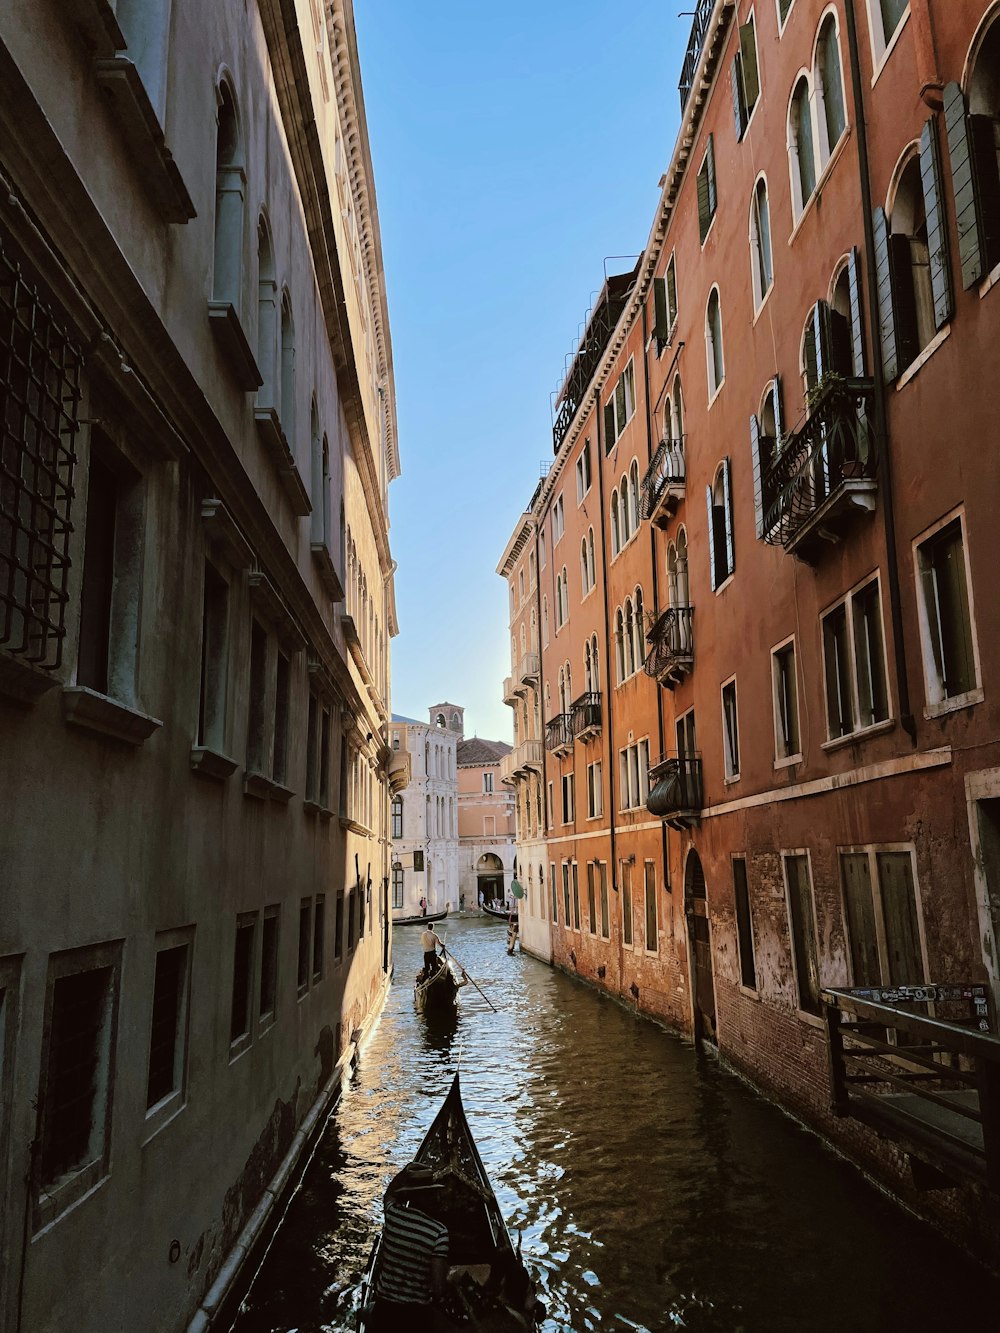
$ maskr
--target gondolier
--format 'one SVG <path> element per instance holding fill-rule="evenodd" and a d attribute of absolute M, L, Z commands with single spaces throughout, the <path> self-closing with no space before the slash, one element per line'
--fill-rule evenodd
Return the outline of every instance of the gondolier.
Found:
<path fill-rule="evenodd" d="M 442 952 L 445 947 L 443 941 L 429 925 L 423 931 L 421 935 L 421 946 L 423 950 L 425 975 L 428 975 L 438 967 L 439 963 L 436 947 L 441 946 Z"/>
<path fill-rule="evenodd" d="M 432 1301 L 441 1296 L 446 1287 L 449 1240 L 447 1226 L 421 1210 L 421 1200 L 441 1188 L 434 1183 L 431 1167 L 412 1161 L 390 1183 L 384 1199 L 385 1224 L 382 1237 L 381 1262 L 370 1321 L 366 1326 L 373 1333 L 401 1333 L 403 1329 L 419 1333 L 430 1333 L 433 1328 Z"/>

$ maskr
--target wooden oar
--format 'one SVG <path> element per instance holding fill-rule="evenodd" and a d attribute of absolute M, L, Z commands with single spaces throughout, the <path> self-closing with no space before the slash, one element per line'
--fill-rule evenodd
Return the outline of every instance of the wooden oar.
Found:
<path fill-rule="evenodd" d="M 471 982 L 486 1001 L 494 1012 L 498 1012 L 486 994 L 474 979 L 469 975 L 455 955 L 449 951 L 447 947 L 442 942 L 442 949 L 444 954 L 453 958 L 469 981 Z"/>

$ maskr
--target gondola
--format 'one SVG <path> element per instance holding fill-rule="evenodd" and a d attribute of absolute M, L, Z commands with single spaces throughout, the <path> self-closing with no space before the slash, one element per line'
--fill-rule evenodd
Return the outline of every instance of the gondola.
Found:
<path fill-rule="evenodd" d="M 435 1182 L 443 1188 L 428 1191 L 419 1208 L 445 1225 L 449 1234 L 449 1280 L 445 1294 L 434 1306 L 434 1333 L 464 1333 L 472 1328 L 487 1333 L 508 1333 L 540 1329 L 546 1310 L 537 1297 L 536 1286 L 511 1239 L 465 1115 L 457 1072 L 452 1086 L 413 1159 L 432 1169 Z M 363 1333 L 377 1286 L 381 1235 L 375 1242 L 362 1283 L 358 1328 Z"/>
<path fill-rule="evenodd" d="M 491 917 L 506 921 L 515 914 L 514 911 L 503 908 L 499 908 L 487 903 L 482 903 L 482 910 Z"/>
<path fill-rule="evenodd" d="M 446 908 L 439 912 L 398 918 L 394 918 L 392 923 L 394 927 L 404 925 L 426 925 L 435 923 L 444 920 L 448 915 L 450 908 L 446 906 Z"/>
<path fill-rule="evenodd" d="M 455 1005 L 458 991 L 466 982 L 457 978 L 449 962 L 441 959 L 438 967 L 429 976 L 425 976 L 425 969 L 421 969 L 415 980 L 414 995 L 416 1008 L 422 1012 L 441 1012 Z"/>

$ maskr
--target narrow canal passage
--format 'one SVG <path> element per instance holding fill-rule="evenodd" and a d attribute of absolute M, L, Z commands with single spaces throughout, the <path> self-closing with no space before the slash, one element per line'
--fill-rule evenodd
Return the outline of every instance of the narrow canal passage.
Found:
<path fill-rule="evenodd" d="M 545 1333 L 578 1333 L 600 1327 L 653 1333 L 682 1328 L 708 1333 L 912 1333 L 995 1327 L 1000 1289 L 938 1237 L 905 1215 L 803 1130 L 691 1047 L 528 956 L 506 956 L 502 924 L 456 920 L 446 931 L 450 947 L 499 1008 L 494 1015 L 471 986 L 461 992 L 458 1019 L 435 1027 L 412 1009 L 412 978 L 420 961 L 418 932 L 404 928 L 395 934 L 395 982 L 386 1008 L 234 1326 L 235 1333 L 316 1333 L 353 1328 L 354 1291 L 378 1224 L 383 1186 L 416 1149 L 459 1065 L 469 1120 L 512 1232 L 522 1231 L 525 1259 L 539 1277 L 549 1314 Z"/>

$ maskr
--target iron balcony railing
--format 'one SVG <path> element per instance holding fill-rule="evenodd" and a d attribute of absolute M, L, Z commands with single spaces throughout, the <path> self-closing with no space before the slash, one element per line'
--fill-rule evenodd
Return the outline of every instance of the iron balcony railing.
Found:
<path fill-rule="evenodd" d="M 581 739 L 600 731 L 602 724 L 601 696 L 599 692 L 587 692 L 574 701 L 571 708 L 572 726 L 575 739 Z"/>
<path fill-rule="evenodd" d="M 761 471 L 761 494 L 764 540 L 799 554 L 799 547 L 813 535 L 814 520 L 822 513 L 823 541 L 836 536 L 838 523 L 858 508 L 873 509 L 878 452 L 871 427 L 874 385 L 870 379 L 836 377 L 829 377 L 820 387 L 809 412 L 800 426 L 782 441 L 774 459 Z"/>
<path fill-rule="evenodd" d="M 546 725 L 545 740 L 545 749 L 557 753 L 572 748 L 574 737 L 572 713 L 562 713 L 553 717 Z"/>
<path fill-rule="evenodd" d="M 700 59 L 707 31 L 716 0 L 697 0 L 690 34 L 679 85 L 681 113 L 683 115 L 694 84 L 694 78 Z"/>
<path fill-rule="evenodd" d="M 660 443 L 642 482 L 642 514 L 645 519 L 653 519 L 662 508 L 669 508 L 671 498 L 675 503 L 683 492 L 685 484 L 685 435 L 676 439 L 664 438 Z"/>
<path fill-rule="evenodd" d="M 570 371 L 557 399 L 558 408 L 553 426 L 554 454 L 558 452 L 567 434 L 613 332 L 635 281 L 635 271 L 629 273 L 610 276 L 586 327 L 585 333 L 574 355 Z"/>
<path fill-rule="evenodd" d="M 703 803 L 702 758 L 697 754 L 672 752 L 650 767 L 648 775 L 649 793 L 646 804 L 648 811 L 676 827 L 688 827 L 698 822 Z"/>
<path fill-rule="evenodd" d="M 693 663 L 693 606 L 675 606 L 667 609 L 654 623 L 646 634 L 647 654 L 643 664 L 646 674 L 671 689 L 691 670 Z"/>

